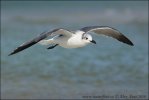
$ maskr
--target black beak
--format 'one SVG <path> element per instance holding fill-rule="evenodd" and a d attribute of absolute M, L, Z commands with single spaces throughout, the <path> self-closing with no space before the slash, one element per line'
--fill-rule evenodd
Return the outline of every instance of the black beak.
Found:
<path fill-rule="evenodd" d="M 96 41 L 92 40 L 93 41 L 89 41 L 91 42 L 95 44 L 96 44 Z"/>

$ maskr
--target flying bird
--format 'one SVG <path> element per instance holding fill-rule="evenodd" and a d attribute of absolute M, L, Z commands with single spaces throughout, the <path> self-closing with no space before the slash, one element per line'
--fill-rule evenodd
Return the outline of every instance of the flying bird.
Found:
<path fill-rule="evenodd" d="M 92 43 L 96 44 L 96 43 L 95 39 L 94 41 L 90 33 L 103 34 L 103 35 L 111 37 L 116 39 L 121 42 L 125 43 L 131 46 L 133 46 L 133 43 L 125 36 L 122 33 L 115 29 L 107 26 L 89 26 L 80 29 L 74 32 L 68 30 L 63 28 L 58 28 L 51 31 L 47 31 L 40 34 L 38 36 L 31 40 L 24 43 L 18 47 L 12 52 L 9 55 L 9 56 L 17 53 L 23 50 L 28 48 L 37 43 L 41 44 L 42 45 L 48 45 L 52 44 L 53 45 L 47 48 L 48 49 L 52 49 L 57 46 L 60 46 L 66 48 L 77 48 L 85 46 L 90 43 Z M 50 39 L 44 39 L 48 37 L 49 36 L 53 37 Z"/>

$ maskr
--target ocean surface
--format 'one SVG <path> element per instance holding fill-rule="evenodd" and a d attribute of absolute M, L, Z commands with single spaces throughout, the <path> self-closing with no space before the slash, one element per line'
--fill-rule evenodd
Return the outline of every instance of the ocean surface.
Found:
<path fill-rule="evenodd" d="M 148 98 L 148 1 L 1 1 L 1 98 L 4 99 L 85 99 L 90 98 L 94 99 L 113 98 L 123 99 L 125 98 L 144 99 Z M 21 44 L 33 38 L 42 32 L 48 30 L 52 30 L 61 27 L 70 30 L 76 30 L 83 27 L 92 25 L 109 26 L 117 29 L 129 38 L 134 44 L 134 46 L 130 46 L 122 43 L 114 39 L 101 36 L 93 35 L 94 40 L 98 43 L 96 45 L 92 44 L 82 48 L 70 49 L 59 47 L 49 50 L 45 49 L 49 46 L 35 45 L 13 56 L 7 56 L 10 52 Z"/>

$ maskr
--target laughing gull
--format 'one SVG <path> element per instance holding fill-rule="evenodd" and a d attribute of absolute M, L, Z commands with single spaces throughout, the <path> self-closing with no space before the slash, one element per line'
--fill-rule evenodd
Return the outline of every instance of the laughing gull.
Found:
<path fill-rule="evenodd" d="M 12 55 L 17 53 L 37 43 L 41 44 L 42 45 L 47 45 L 51 44 L 54 46 L 50 46 L 50 47 L 46 49 L 52 49 L 57 46 L 60 46 L 66 48 L 77 48 L 85 46 L 90 43 L 92 43 L 96 44 L 97 43 L 93 40 L 91 35 L 87 33 L 91 32 L 91 33 L 93 32 L 98 34 L 102 34 L 107 36 L 112 37 L 116 39 L 121 42 L 125 43 L 131 46 L 133 46 L 133 43 L 125 36 L 117 30 L 113 28 L 106 26 L 89 26 L 87 27 L 81 28 L 81 29 L 74 32 L 67 30 L 63 28 L 53 29 L 55 30 L 44 32 L 42 33 L 33 39 L 29 41 L 24 43 L 18 47 L 12 52 L 8 55 Z M 48 37 L 48 36 L 52 36 L 53 38 L 45 40 L 42 39 L 44 39 Z"/>

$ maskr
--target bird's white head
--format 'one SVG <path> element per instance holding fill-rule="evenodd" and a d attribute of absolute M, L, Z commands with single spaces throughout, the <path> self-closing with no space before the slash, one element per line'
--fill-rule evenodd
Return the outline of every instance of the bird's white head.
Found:
<path fill-rule="evenodd" d="M 93 40 L 91 35 L 89 34 L 84 34 L 82 38 L 82 40 L 86 43 L 92 43 L 96 44 L 97 43 Z"/>

